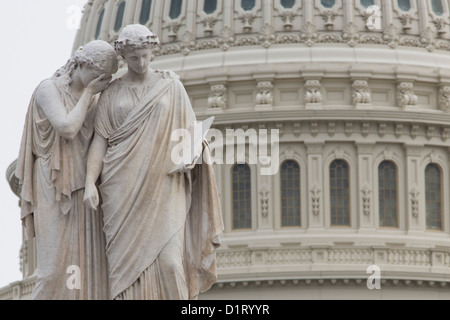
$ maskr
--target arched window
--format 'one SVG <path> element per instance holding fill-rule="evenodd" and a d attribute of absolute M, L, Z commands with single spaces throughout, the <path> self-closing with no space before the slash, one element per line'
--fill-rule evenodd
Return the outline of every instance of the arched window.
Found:
<path fill-rule="evenodd" d="M 184 0 L 171 0 L 169 15 L 170 18 L 172 19 L 176 19 L 181 15 L 182 7 L 182 1 Z"/>
<path fill-rule="evenodd" d="M 99 40 L 102 25 L 105 12 L 105 9 L 101 9 L 103 10 L 101 11 L 97 25 L 95 36 L 96 41 L 98 38 Z"/>
<path fill-rule="evenodd" d="M 407 12 L 411 10 L 411 4 L 410 0 L 397 0 L 398 2 L 398 7 L 403 11 Z"/>
<path fill-rule="evenodd" d="M 204 0 L 204 5 L 203 10 L 206 14 L 210 14 L 214 13 L 217 9 L 217 0 Z"/>
<path fill-rule="evenodd" d="M 241 6 L 244 11 L 248 11 L 252 10 L 255 6 L 255 0 L 241 0 Z"/>
<path fill-rule="evenodd" d="M 281 0 L 281 4 L 283 8 L 289 9 L 293 7 L 295 3 L 295 0 Z"/>
<path fill-rule="evenodd" d="M 152 0 L 143 0 L 141 9 L 140 18 L 139 20 L 140 24 L 144 25 L 149 21 L 151 12 Z"/>
<path fill-rule="evenodd" d="M 335 160 L 330 166 L 330 195 L 331 217 L 331 226 L 350 226 L 350 188 L 349 165 L 343 160 Z"/>
<path fill-rule="evenodd" d="M 444 14 L 443 3 L 442 5 L 442 0 L 431 0 L 431 3 L 432 9 L 435 15 L 440 16 L 442 16 Z"/>
<path fill-rule="evenodd" d="M 431 164 L 426 167 L 425 173 L 426 211 L 426 219 L 427 229 L 434 230 L 442 230 L 442 184 L 441 171 L 439 167 L 435 164 Z"/>
<path fill-rule="evenodd" d="M 300 168 L 297 162 L 292 160 L 283 162 L 281 169 L 281 200 L 282 222 L 282 227 L 301 227 L 300 212 Z"/>
<path fill-rule="evenodd" d="M 125 1 L 122 1 L 119 6 L 118 9 L 116 17 L 116 19 L 114 27 L 114 31 L 117 32 L 121 29 L 123 22 L 124 15 L 126 3 Z"/>
<path fill-rule="evenodd" d="M 361 6 L 364 6 L 362 7 L 367 8 L 374 5 L 374 3 L 375 5 L 374 0 L 360 0 Z"/>
<path fill-rule="evenodd" d="M 396 165 L 389 161 L 386 161 L 381 163 L 378 170 L 379 188 L 379 221 L 380 227 L 398 227 L 398 218 L 397 214 L 398 208 L 398 193 L 397 188 L 398 184 L 397 177 L 397 170 Z"/>
<path fill-rule="evenodd" d="M 233 229 L 251 229 L 252 225 L 251 216 L 252 216 L 251 199 L 251 171 L 249 166 L 245 164 L 243 165 L 238 164 L 233 167 L 232 174 L 232 183 L 233 215 Z"/>
<path fill-rule="evenodd" d="M 321 3 L 323 7 L 328 8 L 332 8 L 335 4 L 335 0 L 321 0 Z"/>

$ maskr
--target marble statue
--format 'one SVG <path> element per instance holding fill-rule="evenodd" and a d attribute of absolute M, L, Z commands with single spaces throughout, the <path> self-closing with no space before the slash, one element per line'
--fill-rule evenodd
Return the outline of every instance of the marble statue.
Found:
<path fill-rule="evenodd" d="M 94 134 L 94 121 L 99 93 L 107 87 L 118 67 L 118 59 L 113 47 L 104 41 L 93 41 L 77 50 L 67 64 L 55 73 L 52 77 L 41 82 L 32 96 L 26 118 L 16 173 L 21 185 L 21 216 L 28 238 L 36 237 L 38 275 L 37 282 L 32 294 L 32 299 L 45 300 L 90 299 L 106 299 L 108 292 L 106 268 L 105 241 L 102 229 L 102 217 L 83 203 L 88 151 Z M 68 270 L 78 270 L 79 279 L 75 283 L 75 287 L 70 286 Z"/>
<path fill-rule="evenodd" d="M 152 58 L 152 50 L 159 42 L 158 37 L 142 25 L 131 25 L 124 28 L 115 44 L 117 53 L 123 57 L 128 65 L 128 71 L 121 77 L 113 81 L 100 97 L 95 124 L 95 136 L 89 151 L 85 201 L 94 209 L 101 203 L 99 209 L 103 213 L 110 290 L 110 298 L 116 300 L 177 300 L 196 299 L 200 293 L 208 290 L 217 279 L 216 270 L 215 252 L 220 243 L 220 237 L 223 227 L 217 188 L 212 166 L 205 163 L 187 167 L 185 171 L 169 174 L 174 165 L 171 159 L 171 152 L 177 142 L 170 141 L 173 130 L 192 128 L 195 124 L 196 118 L 188 96 L 177 75 L 170 71 L 152 70 L 149 65 Z M 210 157 L 209 148 L 204 143 L 204 157 Z M 97 191 L 96 182 L 99 176 L 101 182 Z"/>

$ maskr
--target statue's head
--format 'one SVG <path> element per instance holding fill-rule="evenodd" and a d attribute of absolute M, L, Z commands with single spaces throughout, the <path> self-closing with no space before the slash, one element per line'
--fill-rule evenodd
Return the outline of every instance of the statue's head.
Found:
<path fill-rule="evenodd" d="M 105 41 L 99 40 L 88 42 L 85 46 L 78 48 L 66 65 L 55 73 L 54 77 L 63 79 L 69 84 L 71 83 L 74 72 L 78 69 L 81 75 L 82 81 L 85 86 L 93 80 L 103 74 L 105 74 L 105 78 L 109 78 L 118 71 L 118 57 L 113 47 Z"/>
<path fill-rule="evenodd" d="M 116 52 L 124 58 L 130 69 L 139 74 L 146 72 L 149 64 L 153 57 L 151 50 L 159 44 L 159 40 L 157 36 L 143 25 L 134 24 L 136 25 L 129 25 L 121 32 L 117 41 L 115 41 L 115 46 Z"/>

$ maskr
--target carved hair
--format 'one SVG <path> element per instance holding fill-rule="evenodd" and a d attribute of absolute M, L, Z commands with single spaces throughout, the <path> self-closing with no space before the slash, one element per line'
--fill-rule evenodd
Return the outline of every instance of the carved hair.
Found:
<path fill-rule="evenodd" d="M 158 37 L 146 27 L 142 25 L 136 24 L 134 25 L 129 25 L 125 27 L 119 36 L 119 39 L 115 43 L 115 47 L 116 51 L 119 55 L 123 56 L 129 52 L 139 49 L 152 49 L 157 46 L 158 46 L 160 42 Z"/>
<path fill-rule="evenodd" d="M 96 40 L 90 42 L 83 47 L 78 48 L 69 61 L 53 75 L 53 78 L 59 78 L 64 84 L 68 86 L 71 84 L 74 71 L 82 64 L 88 64 L 97 69 L 113 74 L 118 71 L 118 57 L 113 47 L 105 41 L 100 40 Z"/>

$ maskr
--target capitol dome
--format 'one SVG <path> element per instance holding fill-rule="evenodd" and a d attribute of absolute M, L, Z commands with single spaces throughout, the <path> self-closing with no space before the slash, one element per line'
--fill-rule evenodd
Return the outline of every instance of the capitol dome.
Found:
<path fill-rule="evenodd" d="M 199 120 L 215 116 L 214 128 L 226 135 L 228 130 L 279 132 L 279 150 L 271 149 L 271 156 L 280 158 L 277 174 L 261 175 L 262 163 L 251 164 L 249 152 L 258 148 L 250 136 L 247 142 L 246 164 L 217 164 L 215 168 L 225 226 L 222 246 L 217 253 L 219 281 L 201 299 L 361 299 L 419 298 L 450 299 L 450 0 L 165 0 L 90 0 L 85 6 L 81 27 L 74 44 L 75 49 L 94 39 L 102 39 L 112 44 L 126 24 L 143 24 L 159 36 L 161 43 L 154 51 L 153 67 L 173 71 L 180 75 Z M 368 287 L 373 270 L 380 270 L 381 291 Z M 127 67 L 122 62 L 120 73 Z"/>

